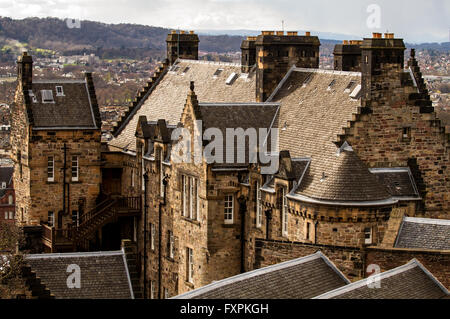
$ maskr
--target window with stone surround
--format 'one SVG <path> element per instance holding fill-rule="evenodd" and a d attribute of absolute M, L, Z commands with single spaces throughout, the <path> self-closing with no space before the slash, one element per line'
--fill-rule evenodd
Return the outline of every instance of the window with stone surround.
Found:
<path fill-rule="evenodd" d="M 156 228 L 154 224 L 150 224 L 150 246 L 151 250 L 155 251 L 155 242 Z"/>
<path fill-rule="evenodd" d="M 14 196 L 10 195 L 8 197 L 8 203 L 9 205 L 13 205 L 13 197 Z"/>
<path fill-rule="evenodd" d="M 72 164 L 71 168 L 72 176 L 72 181 L 78 182 L 77 181 L 79 180 L 79 165 L 78 156 L 72 156 Z"/>
<path fill-rule="evenodd" d="M 47 181 L 50 182 L 54 182 L 54 158 L 53 156 L 49 156 L 48 158 L 47 173 Z"/>
<path fill-rule="evenodd" d="M 283 187 L 282 190 L 282 232 L 282 236 L 287 237 L 288 235 L 288 209 L 287 205 L 286 188 Z"/>
<path fill-rule="evenodd" d="M 167 255 L 168 253 L 169 258 L 173 259 L 174 257 L 174 237 L 173 232 L 169 230 L 168 233 L 168 250 Z"/>
<path fill-rule="evenodd" d="M 234 195 L 232 194 L 226 194 L 224 198 L 224 220 L 225 224 L 233 224 L 234 220 Z"/>
<path fill-rule="evenodd" d="M 78 227 L 79 225 L 79 212 L 77 210 L 73 210 L 72 213 L 72 222 L 74 226 Z"/>
<path fill-rule="evenodd" d="M 165 193 L 164 184 L 164 166 L 163 168 L 164 153 L 163 149 L 160 149 L 159 155 L 160 173 L 160 196 L 163 197 L 164 197 Z"/>
<path fill-rule="evenodd" d="M 48 226 L 53 227 L 55 223 L 55 219 L 54 212 L 52 211 L 48 211 L 48 218 L 47 220 Z"/>
<path fill-rule="evenodd" d="M 150 299 L 156 299 L 156 282 L 152 280 L 151 282 L 150 280 Z"/>
<path fill-rule="evenodd" d="M 61 86 L 56 86 L 56 96 L 64 96 L 64 94 L 63 87 Z"/>
<path fill-rule="evenodd" d="M 9 219 L 12 220 L 14 219 L 14 213 L 15 212 L 11 211 L 9 213 Z"/>
<path fill-rule="evenodd" d="M 372 236 L 372 228 L 370 227 L 364 229 L 364 241 L 366 245 L 371 245 L 373 243 Z"/>
<path fill-rule="evenodd" d="M 311 224 L 312 223 L 308 222 L 306 224 L 306 240 L 310 240 L 310 238 Z"/>
<path fill-rule="evenodd" d="M 186 248 L 186 271 L 187 269 L 186 278 L 187 282 L 192 283 L 193 283 L 194 266 L 193 253 L 193 249 L 189 248 Z"/>
<path fill-rule="evenodd" d="M 198 191 L 199 183 L 197 178 L 190 176 L 186 175 L 182 175 L 181 179 L 182 187 L 182 198 L 183 216 L 190 219 L 195 220 L 199 220 L 199 202 Z"/>

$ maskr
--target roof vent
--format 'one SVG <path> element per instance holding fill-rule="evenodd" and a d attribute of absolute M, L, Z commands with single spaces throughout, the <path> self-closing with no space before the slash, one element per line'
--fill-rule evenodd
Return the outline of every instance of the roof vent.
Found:
<path fill-rule="evenodd" d="M 32 102 L 35 103 L 37 103 L 37 99 L 32 90 L 29 90 L 28 92 L 30 97 L 32 98 Z"/>
<path fill-rule="evenodd" d="M 350 81 L 345 90 L 343 91 L 346 93 L 350 93 L 351 91 L 351 90 L 355 84 L 357 82 L 353 81 Z"/>
<path fill-rule="evenodd" d="M 305 80 L 303 83 L 302 87 L 305 87 L 311 82 L 313 74 L 311 73 Z"/>
<path fill-rule="evenodd" d="M 329 85 L 327 89 L 329 91 L 332 89 L 336 82 L 336 81 L 334 78 Z"/>
<path fill-rule="evenodd" d="M 339 157 L 342 152 L 345 151 L 349 152 L 353 152 L 353 148 L 349 145 L 347 141 L 346 140 L 338 150 L 336 154 L 336 156 L 338 156 Z"/>
<path fill-rule="evenodd" d="M 233 72 L 227 79 L 226 82 L 227 85 L 232 85 L 237 78 L 238 76 L 239 75 Z"/>
<path fill-rule="evenodd" d="M 361 95 L 361 85 L 357 85 L 350 95 L 351 98 L 354 99 L 359 99 Z"/>
<path fill-rule="evenodd" d="M 322 174 L 321 180 L 320 178 L 320 182 L 324 182 L 328 177 L 325 173 L 324 171 Z"/>
<path fill-rule="evenodd" d="M 189 71 L 190 67 L 187 67 L 183 70 L 182 75 L 183 75 Z"/>
<path fill-rule="evenodd" d="M 213 78 L 216 78 L 222 73 L 223 69 L 219 69 L 221 68 L 217 69 L 213 75 Z"/>

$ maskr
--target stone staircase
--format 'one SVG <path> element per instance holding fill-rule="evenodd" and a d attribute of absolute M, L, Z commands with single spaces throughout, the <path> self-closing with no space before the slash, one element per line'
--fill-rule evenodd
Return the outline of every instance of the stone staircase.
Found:
<path fill-rule="evenodd" d="M 143 299 L 143 291 L 142 286 L 140 281 L 140 277 L 138 269 L 138 255 L 137 248 L 136 244 L 129 240 L 122 240 L 122 248 L 124 251 L 126 257 L 128 269 L 135 299 Z"/>
<path fill-rule="evenodd" d="M 38 277 L 37 277 L 36 273 L 32 271 L 31 267 L 27 265 L 26 265 L 21 268 L 22 272 L 22 277 L 24 278 L 25 284 L 30 290 L 33 298 L 40 299 L 55 299 L 55 296 L 51 294 L 50 290 L 46 287 L 46 285 L 42 283 L 40 278 Z"/>

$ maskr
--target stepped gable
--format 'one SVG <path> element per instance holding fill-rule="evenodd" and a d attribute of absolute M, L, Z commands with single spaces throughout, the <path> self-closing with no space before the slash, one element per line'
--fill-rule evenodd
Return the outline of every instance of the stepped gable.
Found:
<path fill-rule="evenodd" d="M 324 292 L 344 286 L 350 283 L 348 279 L 341 273 L 330 260 L 319 251 L 316 254 L 275 265 L 259 269 L 219 281 L 178 296 L 172 299 L 308 299 L 316 296 Z"/>
<path fill-rule="evenodd" d="M 46 286 L 57 299 L 130 299 L 134 298 L 124 251 L 116 251 L 114 252 L 69 253 L 61 254 L 44 254 L 28 255 L 24 258 L 26 262 L 40 279 L 42 284 Z M 70 274 L 67 270 L 69 265 L 79 265 L 81 274 L 81 288 L 73 289 L 68 288 L 67 281 Z"/>
<path fill-rule="evenodd" d="M 364 279 L 321 295 L 313 299 L 438 299 L 449 298 L 449 292 L 418 260 L 414 259 L 407 264 L 385 272 L 379 275 L 379 288 L 375 288 L 376 283 L 371 282 L 373 286 L 370 286 L 370 279 Z"/>
<path fill-rule="evenodd" d="M 277 102 L 281 104 L 278 126 L 280 130 L 280 150 L 289 150 L 292 157 L 313 157 L 321 153 L 326 144 L 332 143 L 356 112 L 361 103 L 358 97 L 358 87 L 361 83 L 361 74 L 357 72 L 334 71 L 328 70 L 292 68 L 269 99 L 270 102 Z M 351 97 L 353 92 L 356 98 Z"/>
<path fill-rule="evenodd" d="M 310 167 L 296 191 L 296 194 L 301 195 L 318 200 L 346 202 L 367 202 L 388 201 L 387 204 L 392 202 L 391 196 L 388 192 L 385 186 L 378 182 L 377 178 L 368 169 L 348 144 L 344 144 L 342 148 L 337 148 L 332 152 L 323 152 L 321 156 L 317 156 L 312 159 Z"/>
<path fill-rule="evenodd" d="M 135 151 L 135 132 L 139 116 L 143 115 L 147 116 L 148 121 L 156 121 L 160 119 L 165 119 L 168 125 L 177 125 L 180 120 L 182 111 L 184 107 L 191 81 L 195 81 L 195 88 L 198 99 L 203 102 L 255 102 L 255 73 L 241 74 L 241 64 L 188 60 L 179 59 L 174 65 L 161 74 L 157 84 L 152 88 L 141 101 L 137 102 L 135 107 L 130 111 L 118 125 L 118 129 L 114 133 L 114 137 L 109 143 L 110 149 L 121 150 L 129 145 L 130 150 Z"/>

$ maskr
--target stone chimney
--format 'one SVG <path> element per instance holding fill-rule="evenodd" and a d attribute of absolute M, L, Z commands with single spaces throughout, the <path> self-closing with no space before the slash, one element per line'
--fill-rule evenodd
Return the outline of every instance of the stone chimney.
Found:
<path fill-rule="evenodd" d="M 167 58 L 169 62 L 169 65 L 173 65 L 178 58 L 185 59 L 198 60 L 198 53 L 199 39 L 198 35 L 191 31 L 187 34 L 185 31 L 181 31 L 178 34 L 177 31 L 172 31 L 167 37 L 166 41 L 167 45 Z"/>
<path fill-rule="evenodd" d="M 242 73 L 248 73 L 251 69 L 256 63 L 256 45 L 255 45 L 257 37 L 253 37 L 249 36 L 249 37 L 242 41 L 241 48 L 242 55 L 241 60 L 241 68 Z"/>
<path fill-rule="evenodd" d="M 336 44 L 333 52 L 334 56 L 334 69 L 340 71 L 348 71 L 359 72 L 361 69 L 361 47 L 362 41 L 354 41 L 356 40 L 349 41 L 345 40 L 342 44 Z"/>
<path fill-rule="evenodd" d="M 404 66 L 404 52 L 406 48 L 403 39 L 395 38 L 393 33 L 386 34 L 383 38 L 381 33 L 374 33 L 372 38 L 365 38 L 361 46 L 362 56 L 361 70 L 362 76 L 362 102 L 363 106 L 370 106 L 371 100 L 380 96 L 380 88 L 388 90 L 387 84 L 391 83 L 402 73 Z"/>
<path fill-rule="evenodd" d="M 18 60 L 17 61 L 17 65 L 18 81 L 22 86 L 23 90 L 26 90 L 31 89 L 32 82 L 33 62 L 31 55 L 30 57 L 27 52 L 23 52 L 22 56 L 19 56 Z"/>
<path fill-rule="evenodd" d="M 266 31 L 262 31 L 262 34 L 258 36 L 255 43 L 256 49 L 256 63 L 257 67 L 256 80 L 256 100 L 259 102 L 265 102 L 292 66 L 295 65 L 300 68 L 319 68 L 319 52 L 320 42 L 317 36 L 311 36 L 309 32 L 308 35 L 300 36 L 294 31 L 288 31 L 286 35 L 282 32 Z"/>

